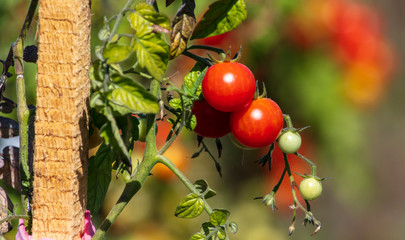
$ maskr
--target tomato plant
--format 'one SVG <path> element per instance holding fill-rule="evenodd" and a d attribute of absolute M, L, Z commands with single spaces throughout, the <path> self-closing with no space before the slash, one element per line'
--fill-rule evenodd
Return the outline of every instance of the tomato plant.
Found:
<path fill-rule="evenodd" d="M 213 65 L 214 66 L 209 67 L 202 83 L 202 92 L 207 102 L 215 109 L 225 112 L 231 112 L 239 110 L 249 105 L 253 98 L 255 91 L 256 84 L 255 83 L 255 79 L 250 69 L 241 63 L 231 62 L 221 62 Z"/>
<path fill-rule="evenodd" d="M 195 115 L 197 122 L 195 129 L 194 127 L 194 132 L 203 137 L 214 138 L 219 138 L 231 132 L 229 124 L 230 113 L 224 112 L 219 111 L 210 106 L 205 100 L 199 100 L 195 101 L 191 112 Z"/>
<path fill-rule="evenodd" d="M 63 170 L 61 180 L 68 179 L 69 184 L 52 181 L 40 181 L 39 185 L 33 184 L 31 173 L 37 173 L 34 179 L 48 179 L 58 175 L 43 175 L 41 169 L 34 171 L 28 160 L 29 126 L 34 112 L 33 108 L 28 109 L 25 98 L 24 61 L 36 63 L 38 51 L 36 46 L 28 46 L 24 49 L 24 38 L 39 2 L 32 0 L 23 29 L 16 42 L 12 44 L 7 59 L 0 61 L 4 68 L 0 80 L 0 111 L 8 113 L 18 106 L 20 145 L 21 181 L 17 183 L 21 189 L 15 205 L 25 206 L 21 214 L 13 212 L 2 221 L 21 218 L 28 220 L 26 225 L 36 227 L 32 222 L 32 192 L 43 198 L 39 205 L 47 206 L 46 188 L 56 190 L 61 196 L 50 201 L 59 217 L 67 208 L 56 209 L 66 192 L 78 197 L 77 202 L 80 208 L 73 211 L 85 212 L 85 229 L 62 229 L 76 237 L 85 232 L 84 238 L 102 239 L 123 209 L 152 175 L 162 180 L 177 179 L 190 191 L 176 207 L 174 216 L 181 218 L 195 218 L 206 212 L 209 221 L 202 223 L 190 239 L 229 239 L 229 233 L 236 234 L 238 227 L 230 218 L 230 212 L 223 208 L 214 208 L 206 201 L 217 194 L 203 178 L 191 183 L 185 174 L 191 158 L 195 158 L 206 152 L 214 161 L 217 172 L 222 177 L 220 158 L 223 146 L 219 138 L 231 132 L 234 143 L 245 149 L 258 148 L 271 145 L 269 152 L 261 163 L 268 163 L 275 141 L 282 129 L 284 119 L 289 130 L 292 126 L 291 120 L 272 99 L 260 97 L 254 100 L 256 81 L 250 69 L 237 61 L 240 57 L 230 60 L 230 52 L 212 46 L 188 44 L 190 39 L 205 39 L 226 34 L 242 23 L 248 17 L 245 0 L 218 0 L 213 2 L 197 24 L 194 11 L 197 1 L 183 0 L 175 15 L 170 17 L 159 10 L 160 6 L 155 0 L 147 1 L 128 0 L 122 10 L 114 16 L 103 18 L 103 24 L 97 35 L 99 40 L 96 44 L 94 58 L 90 67 L 90 44 L 84 44 L 76 52 L 84 55 L 78 63 L 67 60 L 54 59 L 37 65 L 39 70 L 48 69 L 58 77 L 55 85 L 52 78 L 43 78 L 47 84 L 37 84 L 39 96 L 49 94 L 66 102 L 66 106 L 76 106 L 81 103 L 81 110 L 73 114 L 60 115 L 65 110 L 58 101 L 40 97 L 36 117 L 47 119 L 40 129 L 41 121 L 37 122 L 36 130 L 42 129 L 37 136 L 45 137 L 43 142 L 38 141 L 36 154 L 42 163 L 50 157 L 52 170 Z M 66 5 L 54 0 L 44 7 L 57 16 L 64 15 L 74 25 L 61 24 L 61 31 L 69 34 L 58 34 L 40 13 L 39 22 L 52 30 L 40 32 L 40 39 L 47 39 L 45 51 L 39 51 L 49 60 L 49 56 L 70 56 L 71 42 L 71 36 L 90 38 L 89 25 L 79 23 L 90 22 L 89 1 L 82 0 L 84 14 L 78 14 L 84 19 L 76 19 L 77 15 L 65 14 Z M 122 193 L 96 232 L 91 222 L 90 213 L 96 214 L 100 210 L 114 173 L 126 183 Z M 169 62 L 180 56 L 188 57 L 196 61 L 195 65 L 185 76 L 180 85 L 167 73 Z M 287 155 L 283 153 L 284 167 L 279 181 L 264 201 L 267 206 L 273 206 L 273 197 L 287 175 L 291 187 L 295 182 Z M 14 75 L 9 72 L 10 67 L 15 67 L 18 96 L 18 105 L 2 96 L 6 80 Z M 199 135 L 195 144 L 201 149 L 191 155 L 178 139 L 184 128 L 192 130 Z M 217 53 L 224 58 L 220 62 L 200 56 L 193 50 L 203 50 Z M 315 220 L 308 204 L 306 209 L 301 205 L 292 187 L 294 212 L 299 208 Z M 79 89 L 84 94 L 75 100 L 76 90 L 68 84 L 76 81 L 80 77 L 80 86 L 92 87 Z M 311 166 L 311 176 L 316 176 L 316 166 L 309 160 L 294 150 L 283 150 L 292 152 Z M 65 169 L 60 160 L 67 156 L 81 165 L 80 169 L 74 164 Z M 218 151 L 216 156 L 209 150 L 210 146 L 203 137 L 213 138 Z M 70 119 L 67 125 L 49 120 L 56 116 Z M 88 149 L 87 143 L 91 149 L 88 169 L 82 152 Z M 87 139 L 86 124 L 91 117 L 93 134 Z M 25 224 L 19 224 L 18 235 L 30 238 L 25 230 Z M 48 111 L 43 105 L 47 100 L 58 111 Z M 61 81 L 69 78 L 71 64 L 75 65 L 71 82 Z M 54 47 L 59 41 L 70 46 L 65 48 Z M 9 134 L 17 136 L 15 128 L 10 126 Z M 63 232 L 58 229 L 50 229 L 44 233 Z M 64 218 L 57 226 L 66 226 Z M 57 185 L 64 185 L 66 189 L 58 190 Z M 320 222 L 315 221 L 317 232 L 320 227 Z M 48 170 L 47 164 L 42 164 L 42 170 Z M 166 7 L 175 1 L 167 0 Z M 1 126 L 9 126 L 8 122 L 2 122 Z M 72 132 L 71 126 L 80 127 Z M 68 89 L 68 94 L 58 94 Z M 50 220 L 43 213 L 44 221 Z M 66 239 L 62 237 L 50 237 L 54 239 Z M 34 56 L 25 56 L 32 51 Z M 85 37 L 84 28 L 89 32 Z M 281 139 L 279 145 L 286 144 Z M 80 219 L 82 214 L 74 214 Z M 177 71 L 182 68 L 174 65 Z"/>
<path fill-rule="evenodd" d="M 239 142 L 247 147 L 254 148 L 258 148 L 267 146 L 274 142 L 278 136 L 283 126 L 283 115 L 281 110 L 277 104 L 273 100 L 266 98 L 260 98 L 252 102 L 250 106 L 246 107 L 240 111 L 234 112 L 231 114 L 230 123 L 232 134 Z"/>

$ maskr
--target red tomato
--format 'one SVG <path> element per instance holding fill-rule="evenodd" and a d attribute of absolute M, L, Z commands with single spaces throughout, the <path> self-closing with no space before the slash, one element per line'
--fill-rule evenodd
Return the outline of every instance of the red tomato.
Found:
<path fill-rule="evenodd" d="M 253 101 L 249 107 L 247 107 L 241 111 L 231 113 L 230 124 L 232 133 L 239 142 L 244 145 L 251 148 L 258 148 L 267 146 L 276 140 L 283 126 L 283 115 L 281 110 L 277 104 L 270 99 L 262 98 Z"/>
<path fill-rule="evenodd" d="M 251 71 L 245 65 L 234 62 L 221 62 L 210 67 L 207 71 L 202 83 L 202 92 L 207 102 L 214 108 L 220 111 L 227 112 L 231 112 L 239 110 L 249 105 L 253 98 L 255 93 L 255 79 Z"/>
<path fill-rule="evenodd" d="M 198 100 L 200 101 L 195 101 L 193 107 L 192 111 L 195 116 L 197 120 L 197 124 L 194 130 L 196 133 L 203 137 L 214 138 L 219 138 L 227 134 L 231 131 L 229 125 L 230 113 L 224 112 L 219 111 L 210 106 L 205 100 Z"/>

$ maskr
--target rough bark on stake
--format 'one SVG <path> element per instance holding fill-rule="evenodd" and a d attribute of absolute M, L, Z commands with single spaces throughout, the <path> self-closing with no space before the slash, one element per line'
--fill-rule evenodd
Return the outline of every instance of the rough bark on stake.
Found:
<path fill-rule="evenodd" d="M 46 238 L 67 240 L 71 239 L 80 239 L 80 234 L 83 229 L 85 208 L 86 206 L 87 178 L 88 101 L 90 84 L 88 77 L 88 70 L 90 62 L 90 11 L 89 0 L 39 0 L 39 33 L 37 91 L 37 106 L 35 126 L 34 163 L 33 222 L 32 231 L 34 239 Z"/>

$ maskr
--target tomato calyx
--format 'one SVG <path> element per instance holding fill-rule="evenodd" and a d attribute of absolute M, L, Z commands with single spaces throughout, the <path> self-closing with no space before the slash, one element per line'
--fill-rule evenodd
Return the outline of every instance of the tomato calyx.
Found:
<path fill-rule="evenodd" d="M 217 59 L 211 55 L 212 54 L 207 53 L 209 59 L 216 64 L 218 63 L 229 62 L 239 62 L 240 59 L 242 54 L 242 45 L 233 57 L 231 57 L 231 48 L 230 46 L 228 50 L 225 54 L 225 52 L 218 53 L 218 54 L 220 58 L 221 59 Z"/>

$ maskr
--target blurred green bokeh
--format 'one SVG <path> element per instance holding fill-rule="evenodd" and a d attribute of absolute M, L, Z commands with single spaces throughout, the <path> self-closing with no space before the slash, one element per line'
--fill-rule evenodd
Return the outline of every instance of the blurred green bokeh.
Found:
<path fill-rule="evenodd" d="M 405 193 L 401 190 L 404 180 L 405 159 L 402 154 L 405 114 L 403 104 L 405 97 L 403 93 L 405 73 L 402 66 L 405 54 L 405 34 L 403 27 L 405 4 L 394 0 L 370 0 L 361 2 L 377 13 L 383 24 L 381 31 L 383 38 L 392 48 L 395 55 L 394 70 L 386 82 L 378 100 L 366 106 L 353 103 L 344 93 L 345 65 L 332 56 L 333 48 L 327 40 L 320 40 L 313 46 L 303 48 L 286 37 L 290 17 L 307 9 L 311 17 L 306 20 L 310 23 L 319 13 L 317 8 L 308 9 L 308 5 L 317 1 L 270 0 L 249 0 L 247 4 L 249 13 L 247 22 L 218 42 L 218 46 L 227 49 L 230 44 L 235 50 L 243 45 L 243 56 L 241 62 L 251 68 L 258 80 L 265 82 L 269 97 L 277 101 L 284 112 L 290 114 L 296 127 L 312 126 L 304 134 L 303 141 L 307 143 L 305 152 L 317 163 L 319 176 L 330 178 L 324 182 L 324 194 L 312 204 L 312 211 L 323 224 L 322 230 L 314 237 L 309 236 L 313 230 L 312 226 L 303 227 L 300 223 L 303 218 L 301 211 L 297 216 L 296 230 L 292 237 L 288 237 L 288 230 L 293 212 L 287 208 L 278 210 L 274 213 L 254 198 L 265 194 L 270 190 L 268 173 L 253 163 L 267 150 L 248 151 L 238 150 L 225 136 L 223 156 L 220 160 L 223 170 L 223 178 L 219 177 L 207 154 L 202 154 L 199 158 L 191 159 L 191 155 L 198 150 L 195 135 L 185 130 L 180 140 L 188 150 L 186 155 L 191 164 L 185 173 L 193 180 L 205 178 L 218 195 L 208 201 L 215 208 L 228 208 L 231 212 L 231 219 L 239 224 L 239 232 L 230 239 L 240 240 L 329 239 L 402 239 L 405 232 L 404 207 Z M 187 239 L 200 228 L 200 224 L 208 219 L 204 215 L 192 220 L 177 219 L 174 215 L 175 207 L 188 192 L 179 181 L 161 181 L 151 176 L 142 189 L 131 202 L 109 232 L 109 239 L 142 240 L 146 239 L 161 240 Z M 5 59 L 11 43 L 17 38 L 29 2 L 20 0 L 2 0 L 0 7 L 0 59 Z M 98 44 L 97 33 L 102 26 L 104 15 L 110 17 L 121 9 L 126 0 L 94 0 L 92 4 L 92 48 Z M 102 212 L 94 215 L 94 221 L 97 226 L 118 198 L 123 188 L 123 181 L 119 178 L 112 181 Z M 169 76 L 178 72 L 172 79 L 179 84 L 186 73 L 194 63 L 181 56 L 170 64 Z M 25 64 L 29 104 L 35 104 L 35 64 Z M 162 11 L 173 16 L 180 4 L 179 0 L 166 9 L 163 1 L 158 1 Z M 15 100 L 14 78 L 9 78 L 5 96 Z M 197 1 L 196 17 L 200 17 L 211 1 Z M 37 19 L 35 19 L 25 44 L 34 44 Z M 311 24 L 309 36 L 319 36 L 322 30 Z M 215 149 L 214 141 L 207 141 L 211 149 Z"/>

